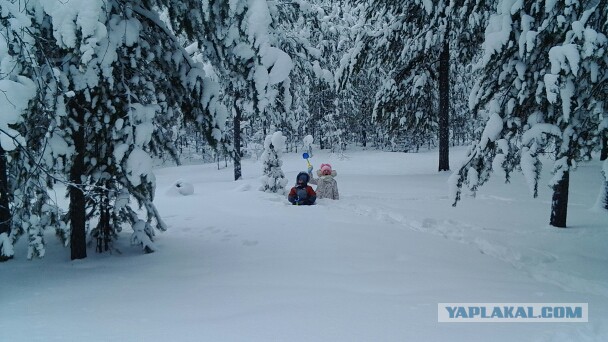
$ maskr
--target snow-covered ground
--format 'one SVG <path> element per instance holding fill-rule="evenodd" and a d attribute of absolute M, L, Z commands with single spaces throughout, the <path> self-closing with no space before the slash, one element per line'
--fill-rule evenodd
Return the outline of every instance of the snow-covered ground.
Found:
<path fill-rule="evenodd" d="M 345 159 L 317 151 L 311 161 L 316 166 L 328 161 L 337 169 L 340 201 L 321 200 L 315 207 L 292 207 L 283 196 L 258 192 L 261 162 L 244 161 L 244 181 L 232 182 L 232 168 L 217 170 L 217 165 L 195 165 L 158 169 L 156 202 L 171 230 L 157 236 L 158 252 L 146 255 L 128 244 L 128 232 L 124 232 L 116 246 L 121 253 L 97 254 L 90 248 L 88 259 L 74 262 L 49 232 L 47 254 L 43 260 L 25 261 L 25 238 L 17 244 L 15 260 L 0 265 L 0 341 L 472 341 L 608 341 L 608 215 L 589 210 L 595 202 L 601 180 L 599 163 L 584 164 L 572 176 L 567 230 L 547 227 L 551 194 L 545 173 L 538 199 L 532 199 L 520 173 L 507 186 L 497 177 L 481 189 L 475 199 L 466 196 L 456 209 L 448 200 L 447 173 L 436 173 L 437 152 L 414 154 L 351 150 Z M 439 302 L 514 303 L 589 303 L 589 323 L 437 323 L 437 306 Z M 298 171 L 307 167 L 299 154 L 285 154 L 283 169 L 292 184 Z M 194 195 L 181 196 L 171 188 L 178 179 L 194 184 Z M 451 155 L 453 167 L 464 156 L 464 150 L 456 149 Z"/>

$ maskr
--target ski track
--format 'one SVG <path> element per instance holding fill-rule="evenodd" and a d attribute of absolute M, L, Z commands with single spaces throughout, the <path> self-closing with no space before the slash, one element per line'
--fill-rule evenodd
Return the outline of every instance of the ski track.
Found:
<path fill-rule="evenodd" d="M 391 224 L 411 230 L 441 236 L 449 240 L 471 245 L 478 249 L 480 253 L 490 256 L 510 264 L 515 268 L 526 272 L 529 276 L 538 281 L 555 285 L 567 291 L 598 295 L 608 298 L 608 284 L 583 278 L 569 273 L 549 269 L 548 265 L 557 261 L 560 257 L 549 252 L 527 247 L 516 250 L 508 246 L 477 236 L 489 231 L 505 234 L 526 234 L 521 232 L 485 228 L 453 220 L 441 220 L 430 218 L 426 218 L 421 221 L 411 220 L 399 213 L 393 211 L 367 205 L 353 204 L 345 204 L 337 201 L 330 206 L 340 210 L 347 211 L 385 223 Z M 355 199 L 362 196 L 354 196 Z"/>

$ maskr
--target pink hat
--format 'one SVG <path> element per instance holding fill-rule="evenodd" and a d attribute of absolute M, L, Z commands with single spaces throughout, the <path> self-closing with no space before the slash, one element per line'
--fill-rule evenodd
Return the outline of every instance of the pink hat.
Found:
<path fill-rule="evenodd" d="M 321 164 L 321 165 L 320 169 L 322 174 L 326 175 L 330 175 L 332 172 L 332 168 L 330 164 Z"/>

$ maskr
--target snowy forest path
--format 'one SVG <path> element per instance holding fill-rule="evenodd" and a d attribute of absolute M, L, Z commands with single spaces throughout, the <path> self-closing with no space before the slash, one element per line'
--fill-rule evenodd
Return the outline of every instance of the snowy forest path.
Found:
<path fill-rule="evenodd" d="M 396 202 L 394 198 L 377 206 L 336 202 L 332 207 L 376 220 L 385 223 L 396 225 L 405 229 L 441 236 L 447 239 L 472 246 L 482 254 L 490 256 L 510 264 L 516 269 L 521 270 L 537 281 L 553 284 L 565 290 L 602 296 L 608 298 L 608 283 L 600 280 L 588 279 L 583 275 L 575 273 L 568 269 L 562 270 L 551 265 L 559 261 L 560 256 L 553 252 L 537 247 L 511 245 L 509 241 L 520 241 L 532 232 L 512 229 L 508 230 L 485 227 L 451 219 L 441 219 L 426 217 L 421 220 L 411 219 L 398 211 L 385 206 L 386 203 Z M 400 198 L 399 203 L 422 200 L 418 197 Z M 386 200 L 379 194 L 375 196 L 352 196 L 357 199 L 365 197 Z M 500 201 L 511 200 L 488 195 L 486 199 L 495 199 Z M 551 235 L 547 231 L 542 234 Z M 435 199 L 445 199 L 441 196 Z"/>

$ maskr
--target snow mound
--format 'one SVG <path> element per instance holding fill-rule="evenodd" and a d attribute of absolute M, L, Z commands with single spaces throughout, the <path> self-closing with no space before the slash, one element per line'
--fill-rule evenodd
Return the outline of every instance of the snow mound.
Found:
<path fill-rule="evenodd" d="M 177 180 L 172 186 L 168 192 L 168 194 L 181 195 L 186 196 L 193 195 L 194 193 L 194 188 L 192 184 L 188 182 L 186 182 L 182 180 Z"/>
<path fill-rule="evenodd" d="M 239 192 L 251 191 L 252 185 L 248 183 L 244 183 L 246 184 L 242 184 L 235 188 L 234 191 Z"/>

